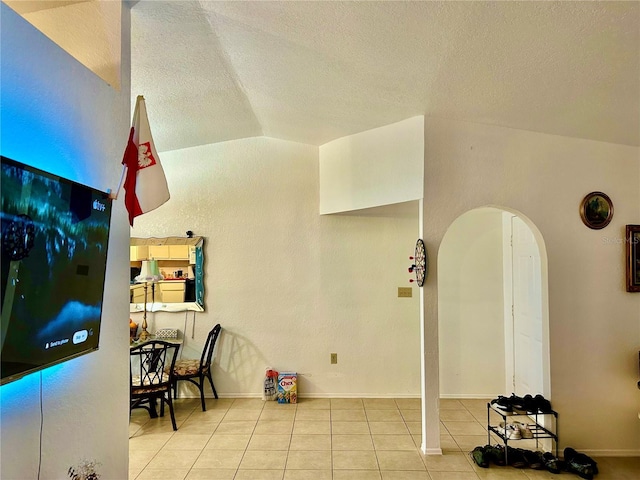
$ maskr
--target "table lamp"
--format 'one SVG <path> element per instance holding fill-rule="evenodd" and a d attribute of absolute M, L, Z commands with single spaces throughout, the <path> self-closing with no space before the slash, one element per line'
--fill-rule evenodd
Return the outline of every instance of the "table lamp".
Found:
<path fill-rule="evenodd" d="M 148 284 L 152 283 L 152 305 L 154 301 L 154 287 L 156 283 L 164 278 L 160 272 L 159 269 L 157 260 L 148 260 L 142 261 L 141 271 L 139 275 L 135 277 L 135 283 L 144 283 L 144 293 L 145 301 L 143 317 L 143 321 L 141 326 L 142 330 L 139 337 L 139 341 L 145 341 L 149 338 L 149 334 L 147 330 L 147 296 Z"/>

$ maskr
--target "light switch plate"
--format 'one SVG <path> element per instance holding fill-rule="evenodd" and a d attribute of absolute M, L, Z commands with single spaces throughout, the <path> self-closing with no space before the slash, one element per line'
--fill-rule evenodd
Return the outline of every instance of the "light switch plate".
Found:
<path fill-rule="evenodd" d="M 410 287 L 398 287 L 398 297 L 401 298 L 411 298 L 412 296 L 412 288 Z"/>

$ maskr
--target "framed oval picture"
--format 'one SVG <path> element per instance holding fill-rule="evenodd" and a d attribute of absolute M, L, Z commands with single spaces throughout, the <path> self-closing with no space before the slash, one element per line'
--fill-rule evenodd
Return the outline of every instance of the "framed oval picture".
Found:
<path fill-rule="evenodd" d="M 605 194 L 601 192 L 592 192 L 585 196 L 580 205 L 580 215 L 585 225 L 592 229 L 601 229 L 607 226 L 610 222 L 613 216 L 614 208 L 610 198 Z"/>

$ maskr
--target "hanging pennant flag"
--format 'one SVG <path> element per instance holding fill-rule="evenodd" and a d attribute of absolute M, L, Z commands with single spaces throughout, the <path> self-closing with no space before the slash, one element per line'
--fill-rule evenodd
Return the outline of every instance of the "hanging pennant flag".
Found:
<path fill-rule="evenodd" d="M 170 197 L 166 178 L 153 142 L 147 115 L 144 97 L 138 95 L 128 142 L 125 150 L 122 163 L 126 168 L 126 177 L 124 181 L 125 197 L 125 205 L 129 214 L 130 225 L 133 226 L 134 218 L 155 209 L 165 203 Z"/>

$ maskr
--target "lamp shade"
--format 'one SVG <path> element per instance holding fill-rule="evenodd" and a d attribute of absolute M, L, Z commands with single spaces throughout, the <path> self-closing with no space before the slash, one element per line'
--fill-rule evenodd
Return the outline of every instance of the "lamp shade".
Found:
<path fill-rule="evenodd" d="M 137 283 L 156 282 L 165 278 L 160 273 L 157 260 L 146 260 L 142 262 L 141 271 L 139 275 L 134 278 Z"/>

